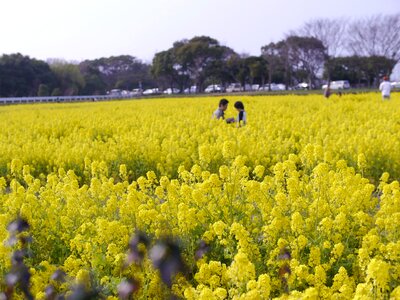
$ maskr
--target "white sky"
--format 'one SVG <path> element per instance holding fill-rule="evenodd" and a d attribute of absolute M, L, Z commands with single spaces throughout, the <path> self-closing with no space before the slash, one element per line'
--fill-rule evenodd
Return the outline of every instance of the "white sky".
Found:
<path fill-rule="evenodd" d="M 287 32 L 314 18 L 363 17 L 378 13 L 385 14 L 400 12 L 400 0 L 239 0 L 74 0 L 0 0 L 0 54 L 19 53 L 40 59 L 57 58 L 79 61 L 114 55 L 129 54 L 145 61 L 150 62 L 156 52 L 170 48 L 174 41 L 199 35 L 209 35 L 238 52 L 259 55 L 261 46 L 282 39 Z"/>

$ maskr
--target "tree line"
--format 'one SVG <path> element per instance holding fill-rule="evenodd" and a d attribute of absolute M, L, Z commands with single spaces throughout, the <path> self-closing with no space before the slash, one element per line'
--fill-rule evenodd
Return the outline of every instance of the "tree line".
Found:
<path fill-rule="evenodd" d="M 260 55 L 254 56 L 237 53 L 210 36 L 198 36 L 177 41 L 168 49 L 155 54 L 151 65 L 133 56 L 125 55 L 83 61 L 79 63 L 73 63 L 58 59 L 43 61 L 28 57 L 19 53 L 0 56 L 0 97 L 80 95 L 96 95 L 103 94 L 112 89 L 131 90 L 135 88 L 177 88 L 182 90 L 195 84 L 200 92 L 209 84 L 223 84 L 237 82 L 243 85 L 250 84 L 284 83 L 288 87 L 305 81 L 312 87 L 318 88 L 324 80 L 347 80 L 354 86 L 378 86 L 380 78 L 384 75 L 390 75 L 396 65 L 400 60 L 400 13 L 390 15 L 377 15 L 358 20 L 336 19 L 316 19 L 305 23 L 302 27 L 290 32 L 280 41 L 267 44 L 261 47 Z"/>
<path fill-rule="evenodd" d="M 130 90 L 139 85 L 151 86 L 157 83 L 151 76 L 150 70 L 151 66 L 132 56 L 127 55 L 91 60 L 86 60 L 78 64 L 68 62 L 58 59 L 53 59 L 46 62 L 28 57 L 18 53 L 16 54 L 4 55 L 0 57 L 0 97 L 40 96 L 103 95 L 109 90 L 114 88 Z"/>

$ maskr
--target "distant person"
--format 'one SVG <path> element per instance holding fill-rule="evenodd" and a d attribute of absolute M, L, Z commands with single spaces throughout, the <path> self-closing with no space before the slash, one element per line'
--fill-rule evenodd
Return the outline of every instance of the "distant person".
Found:
<path fill-rule="evenodd" d="M 225 112 L 228 106 L 229 102 L 227 99 L 224 98 L 220 100 L 219 104 L 218 109 L 214 111 L 213 115 L 213 119 L 218 119 L 216 120 L 223 119 L 224 121 L 225 117 Z M 233 118 L 229 118 L 225 120 L 227 123 L 231 123 L 235 120 Z"/>
<path fill-rule="evenodd" d="M 244 109 L 244 106 L 242 102 L 240 101 L 236 101 L 238 102 L 235 102 L 234 106 L 238 112 L 238 116 L 236 120 L 236 123 L 237 121 L 239 127 L 243 126 L 241 125 L 246 125 L 247 121 L 247 115 Z"/>
<path fill-rule="evenodd" d="M 382 81 L 379 87 L 379 89 L 382 93 L 382 99 L 385 100 L 390 100 L 391 85 L 389 81 L 387 76 L 384 76 Z"/>
<path fill-rule="evenodd" d="M 324 91 L 324 96 L 325 98 L 329 98 L 331 94 L 330 85 L 330 83 L 328 83 Z"/>

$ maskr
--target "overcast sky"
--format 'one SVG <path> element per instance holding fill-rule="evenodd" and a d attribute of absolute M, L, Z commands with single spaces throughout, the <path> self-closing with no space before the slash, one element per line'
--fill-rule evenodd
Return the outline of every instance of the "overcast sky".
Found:
<path fill-rule="evenodd" d="M 174 41 L 199 35 L 207 35 L 217 39 L 224 45 L 228 46 L 240 53 L 259 55 L 261 46 L 282 39 L 289 30 L 295 29 L 311 19 L 344 17 L 359 18 L 377 14 L 390 14 L 400 11 L 400 0 L 234 0 L 21 0 L 1 0 L 0 35 L 0 54 L 19 53 L 40 59 L 59 58 L 78 61 L 124 54 L 132 55 L 145 61 L 150 62 L 156 52 L 170 48 Z"/>

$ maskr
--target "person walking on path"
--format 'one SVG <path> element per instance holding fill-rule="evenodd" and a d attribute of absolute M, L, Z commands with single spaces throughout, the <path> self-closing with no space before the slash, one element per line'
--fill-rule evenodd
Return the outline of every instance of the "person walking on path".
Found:
<path fill-rule="evenodd" d="M 382 99 L 385 100 L 390 100 L 391 85 L 389 81 L 387 76 L 384 76 L 382 81 L 379 87 L 380 92 L 381 90 L 382 95 Z"/>

